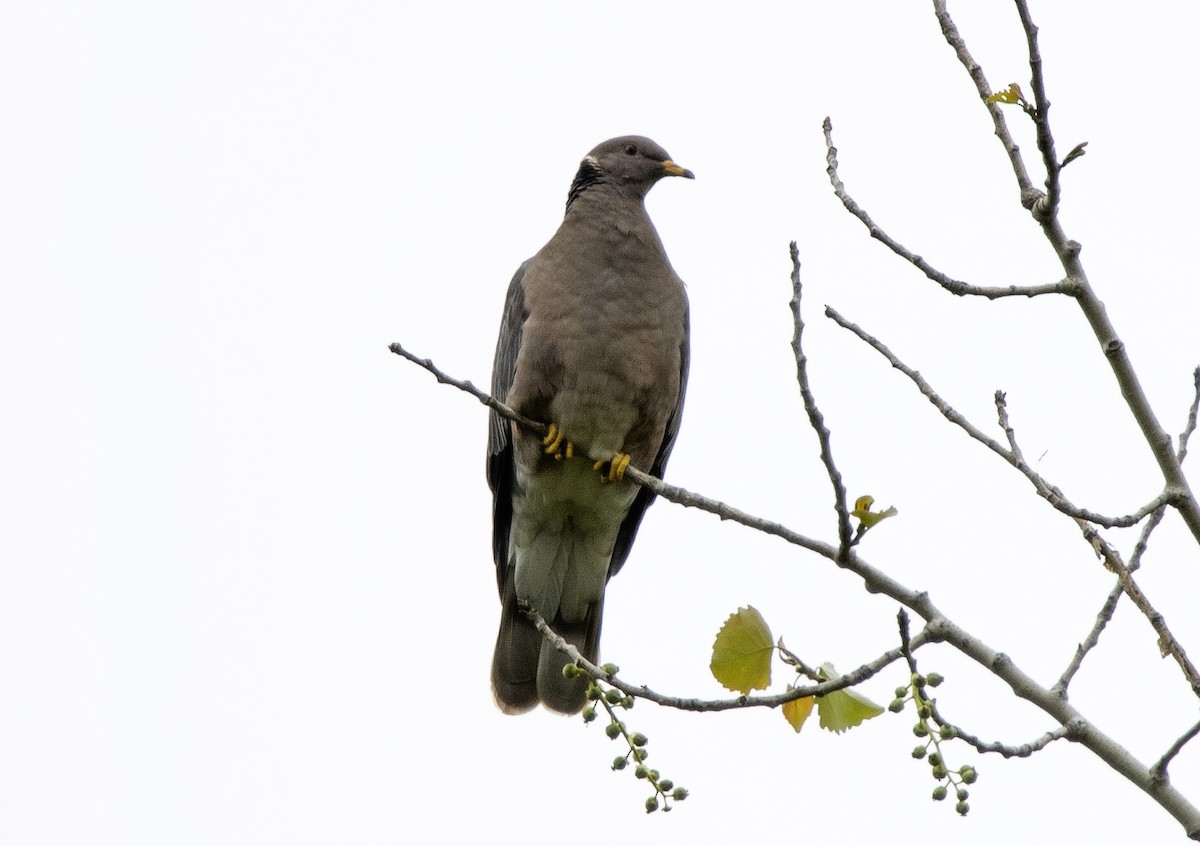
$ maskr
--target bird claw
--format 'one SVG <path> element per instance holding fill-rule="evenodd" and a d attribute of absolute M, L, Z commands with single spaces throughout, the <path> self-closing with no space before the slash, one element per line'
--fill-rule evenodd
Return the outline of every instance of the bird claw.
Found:
<path fill-rule="evenodd" d="M 631 456 L 626 453 L 616 453 L 610 461 L 596 461 L 593 468 L 601 473 L 601 481 L 606 482 L 618 482 L 622 480 L 624 473 L 630 462 Z"/>
<path fill-rule="evenodd" d="M 570 459 L 574 457 L 574 446 L 573 442 L 566 440 L 562 431 L 555 423 L 550 423 L 546 434 L 542 441 L 545 454 L 553 456 L 557 460 Z M 617 452 L 610 460 L 595 461 L 593 468 L 600 472 L 602 482 L 618 482 L 623 479 L 624 473 L 630 462 L 631 458 L 630 454 Z"/>
<path fill-rule="evenodd" d="M 548 455 L 553 455 L 556 460 L 569 459 L 573 457 L 574 451 L 574 444 L 568 440 L 564 445 L 564 437 L 562 432 L 556 424 L 551 423 L 546 436 L 543 438 L 544 452 Z"/>

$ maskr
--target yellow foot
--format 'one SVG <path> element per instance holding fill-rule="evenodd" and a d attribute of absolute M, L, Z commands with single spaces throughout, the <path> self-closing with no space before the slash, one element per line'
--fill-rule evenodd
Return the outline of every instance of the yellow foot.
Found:
<path fill-rule="evenodd" d="M 631 456 L 625 453 L 618 453 L 609 461 L 596 461 L 593 468 L 601 473 L 601 481 L 606 482 L 617 482 L 622 480 L 624 473 L 630 462 Z"/>
<path fill-rule="evenodd" d="M 566 458 L 572 458 L 574 451 L 573 443 L 569 441 L 563 444 L 564 436 L 556 424 L 551 423 L 547 434 L 543 440 L 545 454 L 553 455 L 557 461 Z"/>

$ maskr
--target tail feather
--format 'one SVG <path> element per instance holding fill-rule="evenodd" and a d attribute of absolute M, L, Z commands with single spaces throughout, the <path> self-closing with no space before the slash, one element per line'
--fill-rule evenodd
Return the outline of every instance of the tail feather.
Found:
<path fill-rule="evenodd" d="M 506 714 L 520 714 L 530 710 L 540 703 L 550 710 L 565 714 L 579 713 L 586 703 L 587 678 L 565 679 L 561 669 L 570 660 L 542 636 L 523 614 L 518 606 L 512 582 L 506 586 L 501 619 L 492 665 L 492 689 L 497 706 Z M 550 622 L 551 628 L 579 650 L 584 657 L 593 663 L 597 662 L 602 613 L 602 600 L 590 608 L 584 620 L 573 624 L 565 623 L 560 618 Z"/>
<path fill-rule="evenodd" d="M 497 706 L 506 714 L 526 713 L 538 704 L 537 678 L 542 637 L 523 615 L 518 607 L 511 578 L 505 586 L 500 625 L 495 647 L 492 668 L 492 690 Z"/>
<path fill-rule="evenodd" d="M 585 706 L 588 681 L 586 677 L 568 679 L 563 676 L 562 668 L 570 660 L 548 640 L 542 640 L 537 670 L 537 695 L 540 701 L 547 709 L 566 714 L 576 714 Z M 597 660 L 602 608 L 602 600 L 590 608 L 585 619 L 581 623 L 568 624 L 557 619 L 550 627 L 579 650 L 583 657 L 595 664 Z"/>

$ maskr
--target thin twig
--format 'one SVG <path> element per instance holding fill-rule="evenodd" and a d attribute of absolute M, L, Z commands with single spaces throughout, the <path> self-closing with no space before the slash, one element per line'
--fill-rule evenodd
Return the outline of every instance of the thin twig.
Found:
<path fill-rule="evenodd" d="M 995 391 L 994 398 L 1000 427 L 1004 431 L 1009 444 L 1009 461 L 1033 482 L 1040 495 L 1065 514 L 1076 519 L 1108 528 L 1125 528 L 1134 526 L 1150 515 L 1173 501 L 1175 496 L 1169 491 L 1165 491 L 1133 513 L 1120 517 L 1110 517 L 1076 506 L 1067 499 L 1060 488 L 1048 482 L 1029 465 L 1017 443 L 1014 429 L 1011 425 L 1007 411 L 1006 396 L 1002 391 Z"/>
<path fill-rule="evenodd" d="M 1163 782 L 1168 780 L 1167 770 L 1170 763 L 1182 750 L 1186 744 L 1200 734 L 1200 721 L 1177 739 L 1167 751 L 1150 769 L 1151 775 L 1156 781 Z"/>
<path fill-rule="evenodd" d="M 825 315 L 861 339 L 888 360 L 891 365 L 910 379 L 918 389 L 947 419 L 1016 468 L 1032 483 L 1036 492 L 1057 510 L 1071 517 L 1106 527 L 1126 527 L 1134 525 L 1159 506 L 1170 499 L 1174 494 L 1165 492 L 1132 514 L 1120 517 L 1109 517 L 1074 505 L 1057 486 L 1052 485 L 1027 463 L 1019 451 L 1015 452 L 982 432 L 937 393 L 921 375 L 898 358 L 886 345 L 827 305 Z M 1004 393 L 996 392 L 996 402 L 1001 411 L 1001 425 L 1011 441 L 1012 435 L 1003 411 Z"/>
<path fill-rule="evenodd" d="M 1198 414 L 1200 414 L 1200 367 L 1196 367 L 1193 372 L 1194 396 L 1190 407 L 1186 426 L 1179 439 L 1179 446 L 1177 450 L 1177 458 L 1181 465 L 1187 455 L 1188 441 L 1197 428 Z"/>
<path fill-rule="evenodd" d="M 987 743 L 971 733 L 964 730 L 957 724 L 949 722 L 938 709 L 936 699 L 924 695 L 921 702 L 929 708 L 929 715 L 937 725 L 952 727 L 955 739 L 960 739 L 972 746 L 981 753 L 997 753 L 1006 758 L 1019 757 L 1028 757 L 1058 739 L 1069 737 L 1082 726 L 1069 723 L 1047 732 L 1039 738 L 1026 744 L 1018 745 L 1005 744 L 997 741 Z M 910 646 L 909 627 L 909 619 L 907 614 L 902 608 L 897 615 L 902 651 L 914 680 L 920 676 L 916 659 Z"/>
<path fill-rule="evenodd" d="M 506 418 L 540 435 L 546 435 L 549 430 L 546 424 L 528 418 L 516 412 L 487 393 L 474 386 L 470 381 L 459 380 L 445 373 L 435 366 L 430 359 L 423 359 L 408 351 L 398 341 L 389 345 L 390 351 L 411 361 L 434 375 L 439 383 L 451 385 L 473 396 L 486 406 Z"/>
<path fill-rule="evenodd" d="M 987 103 L 987 99 L 995 91 L 988 82 L 982 68 L 969 52 L 955 24 L 947 10 L 945 0 L 934 0 L 934 10 L 945 39 L 954 51 L 974 83 L 981 100 L 985 105 L 993 122 L 995 134 L 1004 147 L 1017 182 L 1023 207 L 1030 208 L 1043 193 L 1034 187 L 1019 150 L 1007 126 L 1001 107 L 994 103 Z"/>
<path fill-rule="evenodd" d="M 820 455 L 833 488 L 838 525 L 839 546 L 843 552 L 853 543 L 846 490 L 841 474 L 834 461 L 831 443 L 831 436 L 811 389 L 807 371 L 807 357 L 802 351 L 803 322 L 801 308 L 802 285 L 800 279 L 800 264 L 797 245 L 794 240 L 790 245 L 790 254 L 793 267 L 791 277 L 793 289 L 793 296 L 790 303 L 793 314 L 794 332 L 792 344 L 797 370 L 797 379 L 802 399 L 810 424 L 817 436 L 820 447 Z"/>
<path fill-rule="evenodd" d="M 1172 655 L 1184 675 L 1185 679 L 1196 695 L 1200 698 L 1200 673 L 1188 657 L 1185 651 L 1168 627 L 1165 618 L 1155 609 L 1122 560 L 1120 554 L 1108 544 L 1094 527 L 1084 524 L 1084 538 L 1089 541 L 1108 569 L 1117 574 L 1123 591 L 1150 623 L 1157 635 L 1160 654 L 1164 657 Z"/>
<path fill-rule="evenodd" d="M 1031 84 L 1034 96 L 1034 118 L 1038 148 L 1042 156 L 1046 172 L 1046 195 L 1031 207 L 1034 217 L 1039 220 L 1051 217 L 1056 214 L 1060 198 L 1060 173 L 1062 166 L 1058 160 L 1048 118 L 1050 106 L 1046 93 L 1043 66 L 1037 39 L 1038 29 L 1034 23 L 1025 0 L 1016 0 L 1016 6 L 1026 37 L 1031 73 Z"/>
<path fill-rule="evenodd" d="M 935 268 L 923 258 L 906 248 L 875 223 L 865 210 L 848 194 L 838 174 L 837 150 L 832 141 L 832 124 L 830 118 L 826 117 L 823 124 L 827 151 L 827 172 L 836 195 L 850 213 L 856 217 L 866 226 L 871 237 L 881 242 L 894 253 L 919 269 L 929 278 L 949 292 L 958 296 L 979 296 L 991 299 L 1014 296 L 1031 297 L 1048 294 L 1064 294 L 1069 292 L 1068 280 L 1037 286 L 1021 286 L 993 287 L 977 286 L 952 278 Z"/>
<path fill-rule="evenodd" d="M 1187 455 L 1189 439 L 1197 428 L 1197 418 L 1200 407 L 1200 366 L 1193 371 L 1193 382 L 1194 390 L 1192 402 L 1190 406 L 1185 427 L 1179 438 L 1179 445 L 1176 451 L 1177 459 L 1181 466 Z M 1145 526 L 1133 551 L 1128 565 L 1130 572 L 1135 572 L 1141 567 L 1141 560 L 1147 548 L 1149 537 L 1165 515 L 1165 506 L 1154 512 Z"/>
<path fill-rule="evenodd" d="M 1073 733 L 1082 730 L 1083 725 L 1070 723 L 1058 726 L 1032 741 L 1020 745 L 1008 744 L 997 741 L 984 741 L 977 736 L 964 730 L 956 724 L 949 723 L 939 711 L 935 699 L 929 701 L 932 716 L 940 725 L 954 725 L 956 739 L 960 739 L 973 747 L 979 752 L 1000 754 L 1003 758 L 1027 758 L 1056 740 L 1065 739 L 1073 739 Z"/>
<path fill-rule="evenodd" d="M 1098 644 L 1101 634 L 1112 619 L 1119 599 L 1124 593 L 1122 580 L 1118 578 L 1097 615 L 1095 623 L 1084 641 L 1079 644 L 1069 664 L 1050 691 L 1056 695 L 1066 697 L 1069 685 L 1080 668 L 1085 657 Z"/>
<path fill-rule="evenodd" d="M 892 649 L 854 670 L 835 679 L 808 686 L 793 688 L 784 693 L 769 695 L 744 695 L 733 698 L 714 700 L 671 696 L 657 692 L 644 685 L 631 684 L 587 660 L 576 647 L 555 632 L 539 613 L 528 607 L 523 613 L 552 645 L 568 659 L 594 679 L 602 681 L 628 695 L 680 710 L 703 712 L 721 711 L 755 707 L 775 708 L 793 700 L 814 696 L 820 697 L 839 690 L 857 685 L 869 679 L 902 657 L 900 648 Z M 913 649 L 918 648 L 930 642 L 922 631 L 913 640 Z"/>
<path fill-rule="evenodd" d="M 1173 655 L 1193 691 L 1200 697 L 1200 676 L 1184 650 L 1167 626 L 1165 619 L 1151 604 L 1118 553 L 1100 534 L 1093 521 L 1083 516 L 1071 515 L 1098 557 L 1104 561 L 1107 568 L 1118 575 L 1121 588 L 1150 623 L 1159 636 L 1159 646 L 1162 656 Z M 995 399 L 1000 423 L 1008 438 L 1015 464 L 1025 464 L 1013 429 L 1008 419 L 1004 393 L 996 391 Z M 1064 694 L 1065 687 L 1055 686 L 1054 690 Z M 1155 506 L 1155 511 L 1165 506 L 1165 502 Z M 1060 496 L 1058 489 L 1051 487 L 1053 493 Z"/>
<path fill-rule="evenodd" d="M 1111 620 L 1120 597 L 1125 591 L 1125 577 L 1119 576 L 1097 615 L 1097 619 L 1085 640 L 1078 645 L 1075 653 L 1057 683 L 1051 688 L 1052 692 L 1065 697 L 1070 683 L 1080 668 L 1086 655 L 1097 646 L 1102 632 Z M 1148 546 L 1149 538 L 1164 517 L 1166 509 L 1164 504 L 1154 511 L 1143 527 L 1126 569 L 1129 575 L 1135 572 L 1141 567 L 1141 560 Z M 1198 409 L 1200 409 L 1200 367 L 1193 371 L 1194 390 L 1193 399 L 1188 412 L 1186 425 L 1179 437 L 1177 456 L 1181 464 L 1186 457 L 1189 439 L 1196 429 Z"/>

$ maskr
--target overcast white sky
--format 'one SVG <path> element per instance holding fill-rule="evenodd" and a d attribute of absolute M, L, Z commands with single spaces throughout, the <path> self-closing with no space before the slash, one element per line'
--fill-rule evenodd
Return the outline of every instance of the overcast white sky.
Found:
<path fill-rule="evenodd" d="M 1157 473 L 1080 314 L 1069 302 L 956 300 L 886 253 L 839 205 L 827 185 L 820 121 L 831 115 L 847 187 L 890 233 L 952 275 L 982 284 L 1054 282 L 1060 270 L 1025 213 L 989 122 L 925 2 L 702 4 L 207 2 L 9 3 L 0 32 L 0 462 L 0 841 L 9 844 L 523 843 L 618 836 L 630 844 L 793 838 L 851 843 L 1180 842 L 1181 830 L 1160 808 L 1081 749 L 1060 744 L 1024 762 L 953 751 L 980 771 L 967 820 L 930 801 L 928 766 L 910 759 L 912 714 L 882 717 L 840 738 L 810 725 L 797 737 L 773 711 L 696 716 L 639 705 L 629 723 L 650 736 L 651 762 L 693 794 L 675 813 L 646 817 L 642 784 L 607 767 L 616 750 L 598 727 L 540 713 L 509 719 L 494 710 L 487 681 L 498 610 L 492 566 L 483 407 L 386 351 L 396 339 L 457 375 L 487 385 L 504 290 L 513 271 L 554 232 L 577 161 L 603 138 L 649 134 L 698 177 L 658 185 L 648 205 L 692 300 L 693 359 L 687 409 L 669 480 L 828 540 L 835 532 L 831 496 L 794 388 L 787 241 L 801 244 L 812 375 L 849 488 L 901 511 L 865 540 L 863 553 L 1048 685 L 1086 633 L 1111 583 L 1070 522 L 1052 513 L 1009 468 L 946 424 L 897 372 L 820 315 L 827 303 L 881 337 L 977 424 L 994 431 L 993 390 L 1003 389 L 1026 453 L 1081 506 L 1127 514 L 1158 493 Z M 1200 348 L 1195 270 L 1195 4 L 1178 1 L 1135 14 L 1126 5 L 1035 1 L 1060 151 L 1087 139 L 1089 153 L 1065 172 L 1063 218 L 1169 432 L 1182 429 Z M 802 657 L 851 669 L 894 644 L 894 606 L 816 557 L 662 502 L 650 511 L 628 566 L 609 588 L 603 653 L 631 679 L 677 695 L 721 696 L 707 669 L 712 637 L 729 611 L 751 602 Z M 1197 705 L 1143 620 L 1124 606 L 1073 688 L 1074 704 L 1148 763 L 1197 718 Z M 946 647 L 921 652 L 922 668 L 944 673 L 943 711 L 983 737 L 1026 743 L 1051 723 Z M 1141 583 L 1185 645 L 1200 652 L 1200 554 L 1174 518 L 1152 541 Z M 954 3 L 960 27 L 995 87 L 1028 80 L 1022 37 L 1010 2 Z M 1172 770 L 1179 787 L 1200 802 L 1200 747 L 1193 743 Z M 898 668 L 863 687 L 883 705 L 905 674 Z M 1032 131 L 1012 112 L 1022 145 L 1033 152 Z"/>

